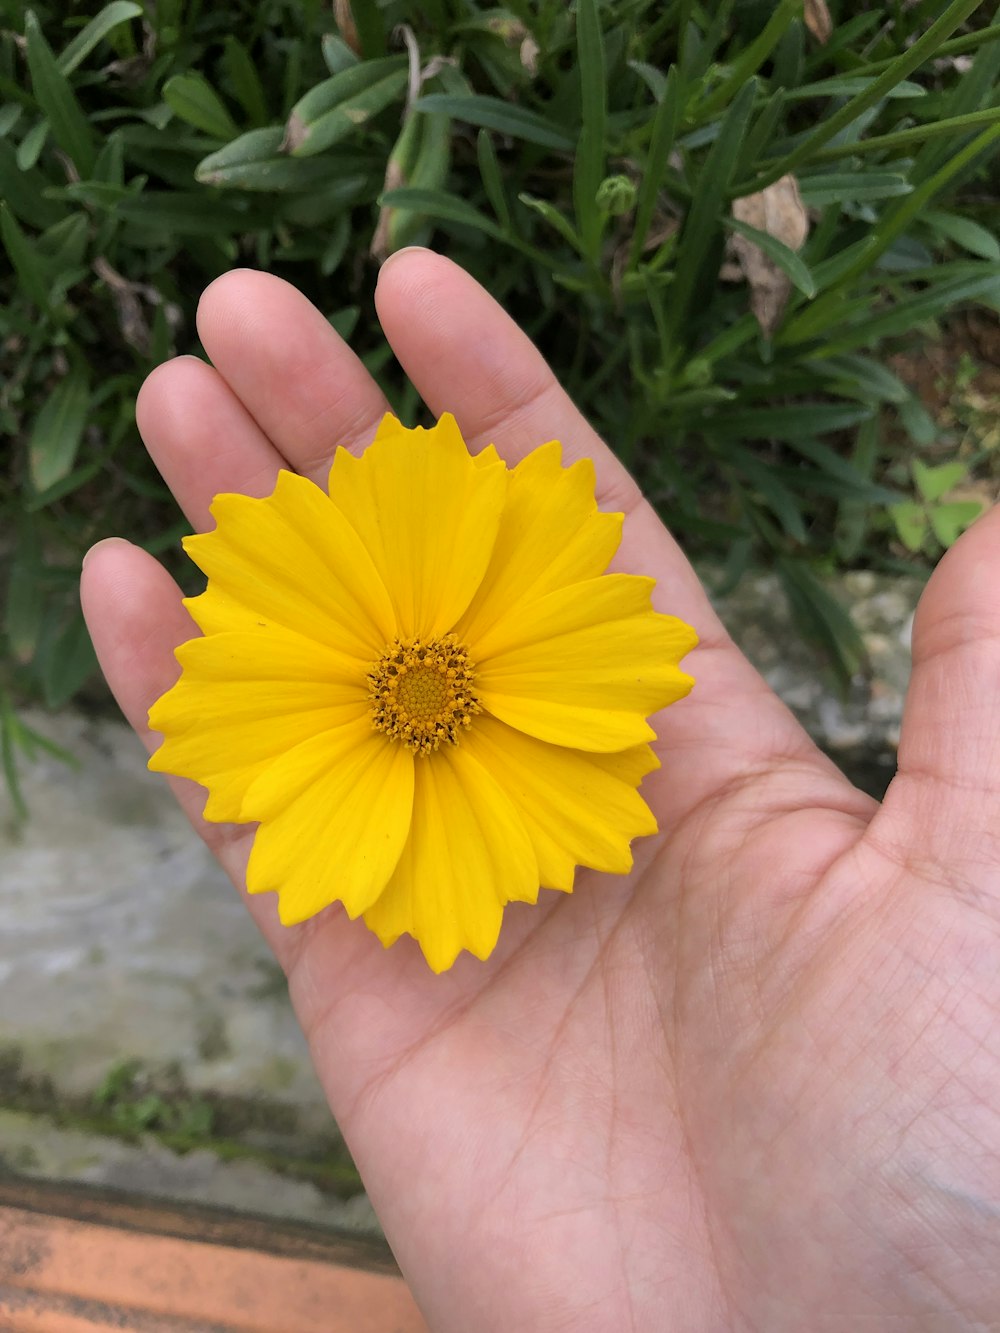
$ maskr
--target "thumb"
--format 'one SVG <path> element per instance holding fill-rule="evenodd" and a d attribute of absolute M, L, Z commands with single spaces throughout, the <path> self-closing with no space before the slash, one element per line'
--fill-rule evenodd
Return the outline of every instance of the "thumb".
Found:
<path fill-rule="evenodd" d="M 905 704 L 897 772 L 876 822 L 898 849 L 929 852 L 934 862 L 951 864 L 972 859 L 982 866 L 984 839 L 993 838 L 1000 823 L 1000 509 L 999 505 L 978 520 L 942 559 L 918 604 L 913 633 L 913 670 Z"/>

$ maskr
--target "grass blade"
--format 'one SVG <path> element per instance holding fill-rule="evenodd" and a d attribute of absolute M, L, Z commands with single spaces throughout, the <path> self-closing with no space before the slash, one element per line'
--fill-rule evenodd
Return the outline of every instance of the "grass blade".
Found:
<path fill-rule="evenodd" d="M 752 190 L 760 190 L 813 158 L 814 153 L 849 125 L 863 112 L 877 103 L 924 62 L 936 54 L 944 39 L 979 7 L 981 0 L 955 0 L 932 26 L 882 72 L 867 89 L 851 98 L 840 110 L 823 122 L 794 149 L 753 183 Z"/>
<path fill-rule="evenodd" d="M 222 100 L 204 77 L 194 71 L 176 75 L 167 81 L 163 88 L 163 98 L 178 117 L 214 138 L 228 140 L 236 138 L 239 134 L 238 128 Z"/>
<path fill-rule="evenodd" d="M 414 105 L 414 110 L 422 112 L 444 112 L 455 119 L 545 147 L 567 151 L 575 149 L 575 141 L 571 135 L 536 112 L 491 96 L 447 94 L 430 94 L 419 99 Z"/>
<path fill-rule="evenodd" d="M 130 0 L 113 0 L 83 27 L 57 58 L 58 68 L 65 77 L 73 72 L 99 43 L 120 25 L 142 15 L 142 6 Z"/>
<path fill-rule="evenodd" d="M 718 221 L 739 156 L 756 90 L 756 82 L 750 81 L 740 90 L 725 116 L 719 134 L 704 163 L 682 231 L 676 261 L 676 277 L 667 320 L 667 328 L 672 343 L 678 343 L 678 330 L 686 326 L 695 297 L 701 287 L 715 284 L 717 252 Z"/>
<path fill-rule="evenodd" d="M 597 193 L 604 175 L 606 147 L 607 95 L 605 58 L 601 25 L 596 0 L 577 0 L 577 43 L 580 78 L 582 127 L 577 146 L 573 180 L 574 209 L 578 231 L 583 241 L 585 251 L 594 263 L 598 258 L 603 227 L 603 219 L 596 205 Z"/>
<path fill-rule="evenodd" d="M 53 138 L 70 158 L 82 178 L 90 176 L 97 155 L 90 126 L 65 76 L 61 71 L 32 11 L 28 11 L 25 17 L 26 51 L 33 89 L 40 108 L 49 120 Z"/>
<path fill-rule="evenodd" d="M 70 371 L 55 388 L 40 410 L 30 437 L 28 448 L 29 472 L 34 490 L 40 493 L 59 482 L 72 470 L 86 422 L 90 400 L 89 380 L 85 370 L 78 367 Z"/>
<path fill-rule="evenodd" d="M 768 233 L 732 217 L 724 220 L 727 228 L 739 234 L 757 246 L 779 267 L 799 290 L 808 298 L 812 298 L 816 293 L 815 282 L 807 266 L 795 251 Z"/>
<path fill-rule="evenodd" d="M 671 66 L 654 116 L 650 143 L 637 199 L 628 269 L 633 270 L 642 253 L 643 247 L 657 204 L 661 187 L 675 141 L 680 114 L 679 75 L 675 66 Z"/>

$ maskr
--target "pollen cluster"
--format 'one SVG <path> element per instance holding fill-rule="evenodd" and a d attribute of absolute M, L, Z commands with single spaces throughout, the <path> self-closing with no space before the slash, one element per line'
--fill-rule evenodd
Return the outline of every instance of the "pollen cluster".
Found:
<path fill-rule="evenodd" d="M 417 754 L 427 754 L 438 749 L 442 741 L 457 745 L 460 733 L 483 708 L 472 687 L 476 674 L 467 652 L 453 633 L 427 640 L 396 641 L 374 665 L 367 675 L 373 727 Z"/>

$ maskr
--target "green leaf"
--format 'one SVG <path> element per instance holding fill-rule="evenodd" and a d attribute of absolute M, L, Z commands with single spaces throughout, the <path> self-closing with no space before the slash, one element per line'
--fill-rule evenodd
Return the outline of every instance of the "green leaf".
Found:
<path fill-rule="evenodd" d="M 586 253 L 596 263 L 605 221 L 597 205 L 597 193 L 605 174 L 607 114 L 607 79 L 601 22 L 596 0 L 578 0 L 576 13 L 578 64 L 580 73 L 581 119 L 582 125 L 574 161 L 573 192 L 576 225 Z"/>
<path fill-rule="evenodd" d="M 39 239 L 39 247 L 56 272 L 58 282 L 64 279 L 65 270 L 80 266 L 84 261 L 90 230 L 87 215 L 79 209 L 48 229 Z"/>
<path fill-rule="evenodd" d="M 815 402 L 785 406 L 753 408 L 718 414 L 706 421 L 705 426 L 713 435 L 747 439 L 775 439 L 795 444 L 801 439 L 852 428 L 870 417 L 872 411 L 868 406 Z"/>
<path fill-rule="evenodd" d="M 850 98 L 847 103 L 798 142 L 793 150 L 773 164 L 745 192 L 760 191 L 790 172 L 795 172 L 801 163 L 813 160 L 816 152 L 850 125 L 867 109 L 874 106 L 927 60 L 934 55 L 947 36 L 957 28 L 979 7 L 981 0 L 955 0 L 912 44 L 898 55 L 867 89 Z"/>
<path fill-rule="evenodd" d="M 35 492 L 42 492 L 58 482 L 72 470 L 87 419 L 90 400 L 90 391 L 87 373 L 80 367 L 69 371 L 52 392 L 38 413 L 28 444 L 29 473 Z"/>
<path fill-rule="evenodd" d="M 975 300 L 987 303 L 1000 297 L 1000 274 L 994 266 L 983 264 L 981 275 L 938 283 L 898 301 L 890 311 L 867 318 L 858 328 L 833 337 L 825 352 L 833 355 L 863 347 L 874 347 L 881 339 L 912 332 L 915 326 L 924 321 L 934 319 L 962 302 Z"/>
<path fill-rule="evenodd" d="M 8 255 L 26 294 L 43 311 L 48 309 L 51 278 L 48 267 L 20 226 L 6 202 L 0 204 L 0 232 Z"/>
<path fill-rule="evenodd" d="M 732 451 L 731 462 L 765 501 L 777 518 L 783 529 L 792 540 L 803 545 L 809 542 L 799 498 L 775 474 L 772 468 L 745 450 Z"/>
<path fill-rule="evenodd" d="M 20 171 L 25 172 L 30 171 L 35 165 L 40 155 L 49 132 L 49 122 L 44 118 L 39 121 L 25 134 L 17 148 L 16 155 L 17 165 Z"/>
<path fill-rule="evenodd" d="M 43 193 L 48 184 L 47 179 L 37 169 L 26 173 L 18 168 L 14 146 L 6 140 L 0 140 L 0 197 L 9 207 L 11 213 L 32 227 L 45 228 L 60 218 L 63 210 Z"/>
<path fill-rule="evenodd" d="M 817 164 L 842 158 L 918 147 L 941 137 L 958 136 L 970 129 L 995 123 L 1000 117 L 1000 108 L 989 107 L 983 110 L 935 121 L 889 133 L 827 146 L 812 154 L 811 163 Z M 911 170 L 911 178 L 916 178 L 916 170 Z"/>
<path fill-rule="evenodd" d="M 936 424 L 918 397 L 909 392 L 899 406 L 899 420 L 912 442 L 918 446 L 926 448 L 935 443 L 937 436 L 937 428 Z"/>
<path fill-rule="evenodd" d="M 854 96 L 866 92 L 875 82 L 875 77 L 838 76 L 786 90 L 786 95 L 789 100 L 806 100 L 823 97 Z M 914 98 L 926 96 L 926 90 L 922 85 L 904 79 L 890 87 L 884 95 L 888 98 Z"/>
<path fill-rule="evenodd" d="M 844 386 L 843 391 L 864 399 L 877 402 L 904 403 L 910 396 L 910 390 L 899 378 L 878 361 L 861 355 L 845 355 L 840 357 L 811 361 L 810 365 L 821 374 L 840 380 Z"/>
<path fill-rule="evenodd" d="M 252 191 L 300 192 L 313 190 L 325 183 L 350 184 L 352 194 L 367 178 L 357 173 L 357 163 L 350 159 L 339 160 L 332 157 L 309 159 L 294 158 L 280 152 L 284 131 L 280 126 L 248 131 L 200 161 L 195 170 L 195 179 L 202 184 L 237 188 Z"/>
<path fill-rule="evenodd" d="M 127 222 L 160 231 L 191 236 L 226 236 L 255 230 L 267 224 L 267 216 L 194 191 L 148 190 L 139 195 L 125 197 L 117 205 L 117 215 Z"/>
<path fill-rule="evenodd" d="M 483 185 L 490 203 L 503 230 L 507 233 L 511 228 L 511 216 L 502 174 L 489 131 L 480 128 L 477 137 L 477 158 Z"/>
<path fill-rule="evenodd" d="M 372 118 L 400 97 L 408 83 L 408 72 L 400 69 L 340 103 L 311 122 L 305 122 L 293 112 L 288 123 L 286 142 L 296 157 L 316 154 L 357 132 Z"/>
<path fill-rule="evenodd" d="M 0 690 L 0 758 L 16 821 L 23 822 L 28 816 L 28 811 L 20 784 L 17 767 L 16 744 L 19 737 L 19 729 L 18 722 L 5 691 Z"/>
<path fill-rule="evenodd" d="M 759 33 L 738 56 L 726 73 L 723 83 L 705 98 L 698 109 L 698 117 L 701 122 L 707 122 L 727 104 L 732 96 L 744 88 L 770 55 L 791 23 L 801 12 L 801 0 L 779 0 L 770 17 Z"/>
<path fill-rule="evenodd" d="M 913 459 L 911 466 L 915 484 L 925 502 L 932 503 L 964 481 L 968 475 L 967 467 L 959 461 L 955 461 L 931 467 L 918 459 Z"/>
<path fill-rule="evenodd" d="M 264 126 L 269 118 L 266 95 L 255 65 L 246 48 L 236 37 L 230 35 L 226 37 L 222 60 L 223 66 L 232 88 L 233 93 L 254 126 Z"/>
<path fill-rule="evenodd" d="M 518 197 L 521 202 L 538 214 L 578 253 L 583 254 L 583 243 L 570 222 L 556 207 L 547 200 L 540 199 L 522 192 Z"/>
<path fill-rule="evenodd" d="M 351 10 L 365 63 L 371 63 L 373 58 L 384 55 L 386 44 L 384 20 L 377 0 L 351 0 Z"/>
<path fill-rule="evenodd" d="M 986 506 L 984 502 L 975 500 L 957 501 L 937 506 L 930 511 L 930 524 L 935 535 L 943 547 L 950 548 L 958 538 L 981 514 Z"/>
<path fill-rule="evenodd" d="M 330 73 L 335 75 L 358 64 L 359 59 L 355 52 L 338 35 L 331 33 L 325 33 L 321 40 L 321 48 L 324 61 Z"/>
<path fill-rule="evenodd" d="M 439 190 L 432 190 L 410 187 L 404 187 L 384 192 L 378 201 L 380 206 L 411 210 L 442 221 L 451 221 L 475 228 L 496 239 L 503 239 L 503 232 L 490 218 L 462 199 Z"/>
<path fill-rule="evenodd" d="M 868 532 L 872 505 L 864 498 L 856 496 L 844 497 L 839 504 L 835 532 L 836 549 L 842 561 L 850 563 L 856 561 L 862 552 Z M 853 471 L 862 483 L 870 484 L 873 479 L 881 444 L 881 424 L 878 414 L 873 414 L 869 420 L 861 424 L 858 430 L 850 462 Z"/>
<path fill-rule="evenodd" d="M 39 632 L 44 602 L 40 586 L 42 573 L 37 529 L 21 514 L 17 521 L 18 539 L 8 577 L 3 622 L 10 652 L 15 661 L 24 664 L 32 659 Z"/>
<path fill-rule="evenodd" d="M 314 86 L 297 101 L 288 116 L 284 145 L 286 151 L 294 152 L 311 134 L 314 126 L 339 108 L 353 104 L 353 99 L 380 84 L 391 75 L 402 75 L 405 84 L 408 74 L 404 57 L 394 56 L 355 64 Z"/>
<path fill-rule="evenodd" d="M 808 298 L 812 298 L 816 292 L 815 282 L 808 268 L 796 252 L 768 233 L 731 217 L 723 220 L 727 228 L 737 233 L 759 247 L 786 275 L 798 289 Z"/>
<path fill-rule="evenodd" d="M 10 103 L 0 108 L 0 138 L 4 138 L 17 123 L 23 112 L 24 108 L 16 103 Z"/>
<path fill-rule="evenodd" d="M 830 173 L 799 178 L 799 188 L 803 203 L 814 206 L 874 200 L 910 194 L 913 188 L 905 177 L 894 173 L 872 172 L 860 173 Z"/>
<path fill-rule="evenodd" d="M 167 81 L 163 89 L 163 98 L 178 117 L 212 137 L 227 140 L 234 138 L 239 134 L 238 127 L 219 96 L 203 76 L 195 72 L 189 72 L 176 75 Z"/>
<path fill-rule="evenodd" d="M 529 109 L 490 96 L 442 94 L 432 94 L 420 98 L 414 105 L 414 110 L 424 113 L 434 111 L 443 112 L 458 120 L 502 133 L 540 146 L 572 152 L 576 145 L 573 137 L 562 128 Z"/>
<path fill-rule="evenodd" d="M 53 138 L 70 158 L 82 178 L 90 177 L 96 155 L 93 137 L 89 124 L 65 76 L 60 70 L 33 12 L 29 10 L 25 17 L 26 49 L 33 90 L 40 108 L 49 120 Z"/>
<path fill-rule="evenodd" d="M 918 552 L 922 547 L 927 534 L 928 524 L 927 514 L 923 506 L 913 502 L 902 502 L 889 507 L 888 511 L 900 539 L 906 548 L 912 552 Z"/>
<path fill-rule="evenodd" d="M 60 633 L 49 645 L 39 665 L 42 686 L 46 703 L 49 708 L 59 708 L 75 695 L 96 669 L 97 661 L 86 625 L 81 614 L 76 613 Z"/>
<path fill-rule="evenodd" d="M 920 221 L 937 233 L 944 236 L 969 252 L 992 262 L 1000 262 L 1000 246 L 994 234 L 970 219 L 938 210 L 926 210 L 920 214 Z"/>
<path fill-rule="evenodd" d="M 680 111 L 679 76 L 675 66 L 670 66 L 659 103 L 654 114 L 650 142 L 637 199 L 630 254 L 630 268 L 634 268 L 640 258 L 656 208 L 670 156 L 675 143 Z"/>
<path fill-rule="evenodd" d="M 130 0 L 113 0 L 82 28 L 62 52 L 57 60 L 58 66 L 64 76 L 73 72 L 99 43 L 121 24 L 142 15 L 142 6 Z"/>
<path fill-rule="evenodd" d="M 779 555 L 776 559 L 775 566 L 796 622 L 806 639 L 822 651 L 829 661 L 842 688 L 846 689 L 852 679 L 865 666 L 867 655 L 861 635 L 848 614 L 824 584 L 817 578 L 803 561 Z"/>
<path fill-rule="evenodd" d="M 649 89 L 656 101 L 660 102 L 665 94 L 666 80 L 671 70 L 675 70 L 676 66 L 671 65 L 667 75 L 655 67 L 645 62 L 630 59 L 627 66 L 639 76 Z"/>
<path fill-rule="evenodd" d="M 751 109 L 757 90 L 753 80 L 743 86 L 727 111 L 718 136 L 703 165 L 682 230 L 675 265 L 677 275 L 668 314 L 668 329 L 672 340 L 689 321 L 692 304 L 700 290 L 711 284 L 714 291 L 723 204 L 737 164 Z"/>

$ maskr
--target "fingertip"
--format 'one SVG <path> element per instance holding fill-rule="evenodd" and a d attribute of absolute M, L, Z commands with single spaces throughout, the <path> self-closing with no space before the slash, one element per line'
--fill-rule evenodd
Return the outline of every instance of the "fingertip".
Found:
<path fill-rule="evenodd" d="M 92 545 L 83 556 L 82 569 L 87 570 L 99 564 L 114 551 L 132 547 L 132 543 L 123 538 L 116 536 L 112 536 L 102 539 Z"/>
<path fill-rule="evenodd" d="M 376 284 L 376 302 L 380 292 L 386 292 L 397 283 L 410 275 L 411 269 L 414 276 L 418 274 L 418 265 L 438 262 L 451 263 L 425 246 L 415 246 L 404 247 L 388 256 L 379 268 Z"/>
<path fill-rule="evenodd" d="M 217 307 L 223 308 L 238 300 L 249 284 L 261 278 L 275 282 L 282 281 L 260 270 L 245 267 L 228 270 L 210 282 L 200 296 L 196 311 L 196 325 L 201 335 L 204 321 L 213 315 Z"/>
<path fill-rule="evenodd" d="M 947 651 L 965 641 L 994 636 L 1000 621 L 1000 603 L 996 597 L 1000 573 L 1000 504 L 984 511 L 942 557 L 918 603 L 913 628 L 913 654 L 916 661 Z"/>
<path fill-rule="evenodd" d="M 145 443 L 149 448 L 151 432 L 149 428 L 151 424 L 160 420 L 165 412 L 169 411 L 179 398 L 180 377 L 191 373 L 188 367 L 197 367 L 195 374 L 208 369 L 203 359 L 191 354 L 182 354 L 156 366 L 147 375 L 138 392 L 136 400 L 136 419 L 138 428 Z"/>

